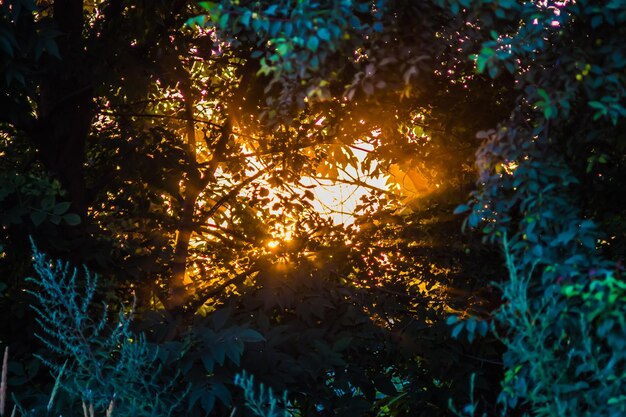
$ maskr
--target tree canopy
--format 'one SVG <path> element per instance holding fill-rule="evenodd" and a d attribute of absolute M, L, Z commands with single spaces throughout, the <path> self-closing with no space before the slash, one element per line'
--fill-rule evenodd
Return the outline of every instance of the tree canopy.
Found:
<path fill-rule="evenodd" d="M 626 6 L 622 1 L 430 0 L 166 1 L 5 0 L 0 5 L 0 308 L 5 319 L 0 330 L 0 345 L 9 347 L 0 394 L 0 416 L 6 403 L 24 415 L 159 415 L 436 416 L 461 415 L 617 416 L 626 413 L 624 241 L 624 132 L 626 70 Z"/>

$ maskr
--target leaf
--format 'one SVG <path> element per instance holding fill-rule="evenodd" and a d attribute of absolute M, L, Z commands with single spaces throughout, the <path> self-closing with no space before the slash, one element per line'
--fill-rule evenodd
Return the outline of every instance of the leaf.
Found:
<path fill-rule="evenodd" d="M 465 323 L 461 322 L 455 326 L 452 330 L 451 334 L 452 338 L 456 339 L 459 335 L 462 330 L 463 330 L 464 324 Z"/>
<path fill-rule="evenodd" d="M 373 95 L 374 91 L 374 87 L 372 83 L 368 82 L 364 82 L 362 86 L 363 91 L 369 96 Z"/>
<path fill-rule="evenodd" d="M 211 384 L 211 391 L 224 405 L 229 406 L 231 403 L 231 397 L 230 393 L 224 384 L 218 382 Z"/>
<path fill-rule="evenodd" d="M 550 98 L 548 94 L 545 89 L 538 88 L 537 90 L 537 94 L 546 102 L 550 102 Z"/>
<path fill-rule="evenodd" d="M 243 329 L 238 335 L 238 337 L 242 339 L 241 340 L 245 342 L 250 343 L 265 341 L 265 338 L 258 331 L 251 329 Z"/>
<path fill-rule="evenodd" d="M 591 18 L 591 27 L 594 29 L 601 25 L 603 20 L 603 16 L 601 14 L 597 14 Z"/>
<path fill-rule="evenodd" d="M 476 329 L 477 323 L 476 319 L 472 317 L 467 321 L 466 326 L 468 333 L 472 334 L 474 333 Z"/>
<path fill-rule="evenodd" d="M 52 196 L 48 196 L 44 198 L 43 198 L 41 202 L 41 209 L 45 211 L 51 211 L 55 205 L 55 198 Z"/>
<path fill-rule="evenodd" d="M 221 17 L 219 21 L 219 27 L 224 30 L 227 29 L 228 22 L 229 18 L 229 14 L 228 13 L 224 13 Z"/>
<path fill-rule="evenodd" d="M 483 47 L 480 53 L 477 57 L 476 60 L 477 72 L 479 73 L 483 73 L 489 59 L 493 56 L 494 56 L 495 52 L 494 50 L 486 46 L 484 47 Z"/>
<path fill-rule="evenodd" d="M 281 56 L 285 56 L 288 54 L 289 50 L 289 45 L 285 42 L 280 44 L 276 47 L 277 54 Z"/>
<path fill-rule="evenodd" d="M 265 14 L 266 14 L 269 16 L 274 16 L 276 13 L 278 6 L 277 4 L 272 4 L 265 10 Z"/>
<path fill-rule="evenodd" d="M 240 360 L 243 353 L 244 348 L 243 343 L 240 342 L 236 343 L 230 343 L 225 351 L 228 358 L 238 367 L 240 366 Z"/>
<path fill-rule="evenodd" d="M 68 213 L 63 216 L 63 221 L 67 224 L 71 226 L 75 226 L 81 223 L 81 219 L 80 216 L 74 213 Z"/>
<path fill-rule="evenodd" d="M 314 52 L 317 51 L 319 44 L 319 39 L 315 36 L 313 35 L 308 38 L 306 45 L 308 49 Z"/>
<path fill-rule="evenodd" d="M 198 3 L 201 7 L 210 12 L 216 8 L 217 6 L 215 2 L 211 2 L 203 1 Z"/>
<path fill-rule="evenodd" d="M 470 210 L 470 207 L 467 205 L 463 204 L 458 206 L 454 209 L 453 214 L 457 215 L 468 211 Z"/>
<path fill-rule="evenodd" d="M 212 412 L 215 404 L 215 396 L 210 393 L 206 393 L 200 397 L 200 402 L 202 406 L 202 407 L 208 416 L 211 412 Z"/>
<path fill-rule="evenodd" d="M 212 373 L 215 365 L 215 360 L 214 362 L 213 356 L 205 354 L 201 355 L 201 360 L 207 373 Z"/>
<path fill-rule="evenodd" d="M 320 28 L 317 33 L 317 36 L 321 39 L 325 41 L 329 41 L 331 37 L 331 35 L 328 29 L 324 28 Z"/>
<path fill-rule="evenodd" d="M 223 365 L 225 360 L 226 354 L 226 347 L 227 349 L 226 343 L 223 342 L 225 341 L 219 341 L 218 343 L 212 346 L 211 347 L 211 354 L 215 361 L 221 365 Z"/>
<path fill-rule="evenodd" d="M 288 38 L 289 38 L 292 36 L 293 32 L 293 23 L 289 21 L 285 23 L 283 31 L 285 36 Z"/>
<path fill-rule="evenodd" d="M 282 27 L 282 23 L 279 21 L 273 21 L 270 26 L 270 28 L 269 33 L 271 37 L 275 37 L 278 34 Z"/>
<path fill-rule="evenodd" d="M 14 55 L 13 47 L 7 39 L 1 36 L 0 37 L 0 50 L 4 51 L 6 55 L 10 56 L 8 57 L 13 57 Z"/>
<path fill-rule="evenodd" d="M 61 59 L 60 50 L 59 52 L 58 46 L 55 40 L 51 38 L 48 38 L 44 40 L 44 47 L 43 49 L 49 54 L 55 57 L 56 58 Z"/>
<path fill-rule="evenodd" d="M 252 13 L 250 10 L 246 10 L 243 15 L 240 22 L 243 25 L 247 28 L 249 28 L 250 24 L 251 16 L 252 18 Z"/>
<path fill-rule="evenodd" d="M 53 210 L 53 214 L 60 215 L 66 212 L 69 208 L 71 204 L 70 202 L 62 202 L 57 204 L 56 204 Z"/>
<path fill-rule="evenodd" d="M 37 210 L 32 212 L 31 212 L 30 216 L 32 223 L 36 226 L 38 226 L 42 224 L 45 220 L 47 216 L 46 212 L 42 210 Z"/>
<path fill-rule="evenodd" d="M 345 350 L 345 349 L 349 347 L 353 339 L 351 336 L 344 336 L 333 343 L 332 350 L 336 352 L 341 352 Z"/>
<path fill-rule="evenodd" d="M 478 322 L 477 329 L 479 334 L 484 337 L 487 333 L 489 329 L 489 325 L 487 321 L 483 320 L 482 320 Z"/>

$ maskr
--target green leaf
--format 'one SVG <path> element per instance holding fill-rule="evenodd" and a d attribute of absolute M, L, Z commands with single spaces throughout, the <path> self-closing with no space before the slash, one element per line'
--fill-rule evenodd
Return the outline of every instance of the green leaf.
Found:
<path fill-rule="evenodd" d="M 288 44 L 286 42 L 284 43 L 280 43 L 276 48 L 276 50 L 279 56 L 286 56 L 289 52 L 290 49 Z"/>
<path fill-rule="evenodd" d="M 46 212 L 42 210 L 37 210 L 32 212 L 31 212 L 30 216 L 32 223 L 36 226 L 38 226 L 42 224 L 45 220 L 47 216 Z"/>
<path fill-rule="evenodd" d="M 80 216 L 74 213 L 68 213 L 63 216 L 63 221 L 67 224 L 71 226 L 75 226 L 81 223 L 81 219 Z"/>
<path fill-rule="evenodd" d="M 45 211 L 51 211 L 55 205 L 55 200 L 54 196 L 47 196 L 42 199 L 41 204 L 41 209 Z"/>
<path fill-rule="evenodd" d="M 209 12 L 215 9 L 216 9 L 217 6 L 215 2 L 211 2 L 203 1 L 198 3 L 200 4 L 199 5 L 207 11 L 209 11 Z"/>
<path fill-rule="evenodd" d="M 229 18 L 229 14 L 228 13 L 224 13 L 221 17 L 219 21 L 219 27 L 223 29 L 223 30 L 227 29 L 228 22 Z"/>
<path fill-rule="evenodd" d="M 53 210 L 53 214 L 58 215 L 60 215 L 67 212 L 71 204 L 70 202 L 62 202 L 57 204 L 56 204 Z"/>
<path fill-rule="evenodd" d="M 602 110 L 606 110 L 606 106 L 601 102 L 597 101 L 591 101 L 587 104 L 591 107 L 595 109 Z"/>
<path fill-rule="evenodd" d="M 537 94 L 546 102 L 550 102 L 550 98 L 548 94 L 545 89 L 538 88 L 537 90 Z"/>

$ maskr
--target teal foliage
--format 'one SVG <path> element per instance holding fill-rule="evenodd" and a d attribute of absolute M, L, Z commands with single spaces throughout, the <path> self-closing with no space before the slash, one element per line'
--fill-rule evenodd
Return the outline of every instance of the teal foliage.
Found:
<path fill-rule="evenodd" d="M 475 374 L 472 374 L 470 378 L 470 396 L 469 401 L 461 410 L 457 409 L 452 398 L 449 401 L 449 407 L 452 412 L 458 417 L 474 417 L 476 414 L 479 407 L 479 401 L 475 397 L 474 393 L 475 383 Z M 480 415 L 483 417 L 486 417 L 488 413 L 484 412 Z"/>
<path fill-rule="evenodd" d="M 155 361 L 159 351 L 147 343 L 144 336 L 132 333 L 130 329 L 132 313 L 121 309 L 117 314 L 117 320 L 110 324 L 107 306 L 102 306 L 98 319 L 94 319 L 94 299 L 98 278 L 85 267 L 81 273 L 67 263 L 51 261 L 33 246 L 33 261 L 38 277 L 28 279 L 36 286 L 30 292 L 37 302 L 33 306 L 41 329 L 37 335 L 48 350 L 48 354 L 38 356 L 50 368 L 57 379 L 57 383 L 70 398 L 70 407 L 92 409 L 99 414 L 126 416 L 169 416 L 181 399 L 166 394 L 174 383 L 175 378 L 162 386 L 159 381 L 161 370 Z M 54 405 L 52 397 L 47 407 L 49 412 Z"/>
<path fill-rule="evenodd" d="M 95 304 L 96 277 L 35 253 L 37 314 L 43 330 L 38 333 L 51 355 L 41 354 L 71 405 L 53 404 L 60 413 L 82 402 L 104 414 L 111 404 L 118 415 L 168 414 L 179 401 L 187 416 L 226 415 L 246 401 L 257 415 L 280 414 L 285 403 L 243 374 L 232 385 L 234 375 L 246 368 L 265 386 L 288 392 L 289 406 L 303 415 L 445 415 L 449 395 L 457 402 L 467 397 L 468 373 L 481 369 L 469 382 L 470 403 L 458 415 L 496 414 L 487 397 L 495 391 L 486 381 L 503 380 L 499 401 L 505 415 L 514 408 L 538 416 L 624 415 L 624 288 L 620 260 L 626 252 L 620 241 L 624 235 L 625 116 L 626 10 L 622 1 L 543 2 L 506 0 L 262 1 L 176 2 L 177 13 L 169 1 L 129 4 L 107 0 L 73 36 L 60 36 L 32 1 L 12 0 L 0 4 L 0 97 L 2 140 L 0 186 L 1 242 L 14 253 L 24 253 L 10 234 L 37 232 L 52 246 L 81 260 L 114 256 L 115 267 L 103 267 L 120 300 L 140 288 L 137 319 L 119 307 L 112 327 L 107 309 Z M 299 151 L 326 143 L 342 142 L 341 159 L 353 138 L 377 130 L 371 160 L 434 172 L 431 179 L 464 195 L 463 180 L 472 175 L 467 150 L 477 147 L 472 131 L 479 132 L 477 189 L 457 212 L 468 213 L 465 228 L 480 229 L 488 243 L 502 245 L 509 274 L 497 283 L 502 301 L 481 290 L 492 256 L 482 248 L 454 241 L 459 224 L 445 220 L 449 207 L 438 200 L 416 202 L 434 209 L 411 215 L 374 209 L 357 219 L 358 229 L 336 230 L 314 218 L 298 201 L 301 218 L 313 226 L 272 252 L 265 245 L 271 230 L 269 191 L 250 177 L 244 149 L 273 153 L 271 183 L 276 188 L 315 170 L 314 156 Z M 176 235 L 208 233 L 216 238 L 189 249 L 185 263 L 200 268 L 190 302 L 182 307 L 168 305 Z M 257 112 L 239 117 L 244 106 L 256 107 L 259 96 L 248 92 L 264 87 L 267 116 L 307 109 L 273 132 L 256 129 Z M 188 154 L 181 131 L 200 123 L 210 157 Z M 269 138 L 245 147 L 237 140 L 258 131 Z M 70 154 L 75 168 L 58 177 L 68 193 L 43 170 L 58 176 Z M 17 273 L 7 282 L 11 300 L 23 287 Z M 99 238 L 112 244 L 94 251 L 81 243 Z M 82 238 L 68 246 L 49 230 Z M 203 230 L 209 219 L 229 226 L 223 230 Z M 67 228 L 80 222 L 72 205 L 83 208 L 81 231 Z M 217 203 L 192 207 L 198 196 Z M 432 297 L 427 292 L 445 287 L 449 294 Z M 253 127 L 243 128 L 243 119 L 255 119 Z M 59 99 L 50 107 L 48 89 Z M 426 290 L 409 283 L 418 277 Z M 201 113 L 194 106 L 211 101 Z M 63 134 L 78 125 L 75 135 Z"/>
<path fill-rule="evenodd" d="M 489 241 L 501 243 L 506 256 L 510 278 L 501 284 L 504 304 L 495 312 L 492 328 L 507 347 L 503 360 L 506 370 L 499 402 L 506 408 L 523 405 L 539 416 L 615 416 L 624 414 L 623 393 L 626 387 L 621 339 L 611 332 L 621 327 L 619 317 L 625 316 L 624 304 L 616 303 L 622 296 L 621 266 L 606 253 L 623 256 L 604 241 L 614 239 L 616 231 L 602 231 L 602 223 L 610 223 L 611 216 L 619 218 L 623 205 L 617 200 L 603 202 L 596 197 L 585 197 L 584 187 L 602 177 L 610 158 L 616 171 L 623 167 L 623 135 L 616 133 L 624 125 L 626 84 L 624 50 L 626 4 L 613 0 L 600 7 L 593 1 L 566 2 L 450 1 L 445 4 L 469 21 L 467 35 L 475 41 L 463 51 L 473 52 L 477 71 L 497 80 L 508 74 L 515 79 L 519 95 L 511 116 L 495 130 L 481 132 L 482 145 L 476 154 L 480 178 L 470 204 L 459 208 L 459 212 L 470 210 L 465 225 L 482 230 Z M 617 191 L 614 185 L 601 187 L 602 192 Z"/>
<path fill-rule="evenodd" d="M 253 46 L 252 58 L 260 58 L 260 68 L 257 74 L 271 77 L 265 92 L 271 91 L 273 87 L 280 92 L 272 101 L 278 108 L 303 107 L 308 99 L 324 100 L 331 98 L 329 79 L 335 68 L 327 63 L 334 57 L 350 54 L 364 45 L 368 36 L 383 31 L 383 17 L 387 7 L 387 0 L 360 1 L 326 1 L 320 2 L 298 1 L 265 2 L 250 1 L 232 2 L 228 1 L 210 2 L 199 2 L 207 14 L 189 20 L 188 24 L 199 24 L 216 29 L 227 39 L 236 38 L 235 42 L 250 42 Z M 370 84 L 367 88 L 369 95 L 374 91 Z M 276 115 L 276 108 L 269 115 Z"/>
<path fill-rule="evenodd" d="M 287 393 L 284 392 L 282 398 L 282 407 L 272 388 L 266 386 L 262 383 L 258 384 L 258 390 L 254 380 L 254 376 L 247 374 L 245 370 L 235 376 L 234 384 L 239 387 L 244 391 L 245 404 L 257 417 L 286 417 L 290 414 L 284 408 L 287 404 Z"/>
<path fill-rule="evenodd" d="M 237 398 L 233 398 L 232 387 L 232 376 L 239 371 L 245 352 L 246 345 L 256 346 L 266 340 L 259 332 L 247 326 L 234 323 L 230 320 L 230 313 L 227 309 L 218 311 L 206 317 L 197 317 L 181 331 L 180 337 L 171 341 L 171 333 L 181 326 L 163 311 L 156 311 L 144 313 L 138 325 L 159 348 L 155 361 L 162 367 L 164 381 L 175 376 L 177 382 L 173 390 L 173 395 L 184 398 L 181 407 L 188 416 L 202 416 L 212 413 L 216 413 L 225 408 L 231 408 L 236 402 Z"/>

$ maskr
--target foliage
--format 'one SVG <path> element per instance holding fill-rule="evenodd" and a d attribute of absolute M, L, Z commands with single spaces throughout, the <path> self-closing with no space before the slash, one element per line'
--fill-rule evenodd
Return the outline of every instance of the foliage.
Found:
<path fill-rule="evenodd" d="M 504 360 L 506 370 L 500 402 L 511 407 L 526 402 L 534 415 L 589 415 L 620 415 L 624 412 L 618 396 L 625 389 L 619 363 L 623 360 L 620 350 L 604 341 L 602 334 L 613 326 L 612 315 L 623 315 L 623 307 L 608 302 L 617 296 L 611 282 L 620 282 L 621 266 L 607 257 L 610 253 L 619 260 L 623 255 L 600 230 L 599 225 L 619 216 L 625 206 L 616 200 L 609 202 L 601 197 L 586 201 L 589 192 L 598 179 L 612 183 L 610 187 L 592 188 L 600 195 L 618 192 L 612 176 L 602 166 L 611 154 L 613 174 L 624 167 L 621 154 L 623 135 L 617 133 L 623 124 L 624 68 L 623 23 L 626 13 L 622 2 L 608 2 L 603 9 L 594 2 L 484 2 L 450 2 L 452 8 L 470 21 L 468 37 L 477 40 L 476 67 L 497 80 L 500 74 L 508 72 L 516 79 L 519 95 L 511 117 L 496 130 L 482 133 L 484 142 L 476 156 L 480 173 L 479 190 L 474 193 L 467 224 L 472 227 L 480 226 L 490 240 L 503 241 L 511 278 L 502 285 L 504 304 L 495 314 L 495 326 L 507 348 Z M 589 296 L 602 303 L 608 315 L 597 315 L 597 305 L 589 304 Z"/>
<path fill-rule="evenodd" d="M 245 368 L 264 385 L 286 392 L 290 410 L 300 415 L 449 415 L 448 400 L 472 399 L 466 413 L 497 415 L 495 384 L 503 383 L 498 402 L 502 412 L 578 416 L 596 409 L 598 415 L 621 414 L 621 263 L 624 253 L 624 99 L 624 7 L 620 1 L 543 2 L 498 0 L 214 1 L 45 1 L 34 3 L 12 0 L 0 5 L 0 107 L 0 163 L 2 314 L 6 317 L 0 337 L 6 339 L 18 320 L 33 331 L 23 279 L 29 262 L 28 234 L 47 252 L 100 273 L 108 294 L 91 294 L 122 305 L 137 297 L 134 331 L 146 334 L 131 344 L 141 358 L 151 357 L 161 373 L 145 383 L 167 388 L 172 405 L 188 390 L 183 406 L 187 415 L 245 413 L 246 397 L 231 382 Z M 353 224 L 337 225 L 318 211 L 320 185 L 346 183 L 369 191 L 349 216 Z M 28 335 L 12 342 L 17 355 L 9 376 L 44 391 L 51 381 L 37 372 Z M 127 316 L 121 315 L 122 327 L 103 331 L 115 358 L 133 355 L 120 349 L 131 334 Z M 482 229 L 486 244 L 459 235 L 462 220 L 451 215 L 466 212 L 465 229 Z M 93 310 L 78 303 L 73 311 L 95 330 L 103 321 L 90 319 Z M 504 247 L 507 275 L 489 245 Z M 460 206 L 477 174 L 479 179 L 468 203 Z M 70 291 L 57 289 L 70 299 L 83 293 L 70 285 Z M 78 376 L 78 384 L 95 377 L 106 388 L 106 377 Z M 370 185 L 373 179 L 388 181 L 385 187 Z M 111 391 L 97 404 L 102 410 Z M 103 361 L 114 374 L 116 364 Z"/>
<path fill-rule="evenodd" d="M 288 415 L 286 411 L 280 409 L 278 405 L 278 400 L 271 387 L 266 389 L 263 383 L 259 384 L 258 392 L 257 394 L 253 375 L 248 376 L 244 370 L 241 374 L 236 374 L 234 382 L 235 384 L 244 390 L 246 405 L 248 407 L 259 417 L 280 417 L 281 415 L 286 417 Z M 283 403 L 286 403 L 286 393 L 283 394 Z"/>
<path fill-rule="evenodd" d="M 624 256 L 612 242 L 617 233 L 607 239 L 599 232 L 598 221 L 620 227 L 624 204 L 590 195 L 594 185 L 601 185 L 603 193 L 623 193 L 614 176 L 623 169 L 624 65 L 623 22 L 625 15 L 622 2 L 609 2 L 604 9 L 593 2 L 438 1 L 438 5 L 445 7 L 465 24 L 455 27 L 455 19 L 438 33 L 456 53 L 441 56 L 457 83 L 472 78 L 459 64 L 470 53 L 478 73 L 487 73 L 495 85 L 517 95 L 509 117 L 495 130 L 483 130 L 478 137 L 485 140 L 477 153 L 479 183 L 470 205 L 460 207 L 457 212 L 470 211 L 466 224 L 472 228 L 480 226 L 490 242 L 501 242 L 504 236 L 510 236 L 505 248 L 511 278 L 501 284 L 505 304 L 496 312 L 494 325 L 508 349 L 504 359 L 506 370 L 500 403 L 514 408 L 520 401 L 526 402 L 535 415 L 584 415 L 590 408 L 600 415 L 620 415 L 621 410 L 616 399 L 597 404 L 595 398 L 611 398 L 623 389 L 619 371 L 602 386 L 594 387 L 587 375 L 563 373 L 576 354 L 585 369 L 594 359 L 580 352 L 587 350 L 606 353 L 616 363 L 620 361 L 619 353 L 586 333 L 580 335 L 580 316 L 570 314 L 572 308 L 588 318 L 575 299 L 567 298 L 564 292 L 571 281 L 585 287 L 591 281 L 617 275 L 621 268 L 618 263 L 608 261 L 603 252 L 611 252 L 618 257 Z M 465 328 L 470 336 L 485 332 L 486 324 L 472 318 L 454 328 L 455 334 Z M 383 8 L 382 23 L 397 22 L 398 3 Z M 283 34 L 277 29 L 277 35 L 261 33 L 259 45 L 280 39 Z M 353 48 L 352 43 L 335 40 L 334 48 Z M 213 23 L 223 30 L 238 32 L 214 18 Z M 364 37 L 376 40 L 376 35 L 364 30 Z M 324 74 L 343 68 L 335 66 L 319 73 Z M 322 13 L 332 6 L 320 5 Z M 384 51 L 395 59 L 393 51 Z M 593 328 L 591 322 L 582 328 Z"/>
<path fill-rule="evenodd" d="M 81 401 L 83 409 L 95 410 L 97 414 L 152 416 L 170 415 L 179 402 L 166 395 L 175 380 L 164 386 L 158 384 L 160 369 L 154 362 L 157 353 L 148 344 L 143 335 L 134 335 L 130 330 L 130 314 L 120 310 L 115 324 L 109 326 L 106 305 L 99 320 L 93 319 L 92 305 L 98 278 L 84 268 L 84 283 L 80 283 L 78 270 L 60 261 L 52 262 L 33 246 L 33 261 L 38 277 L 29 279 L 38 287 L 30 293 L 37 301 L 33 306 L 41 329 L 37 335 L 51 354 L 39 357 L 57 376 L 57 383 L 71 398 L 70 407 L 77 407 L 76 399 Z M 49 413 L 53 405 L 54 393 L 47 407 Z"/>
<path fill-rule="evenodd" d="M 260 57 L 259 74 L 271 76 L 266 92 L 275 87 L 281 92 L 275 99 L 278 109 L 288 109 L 294 105 L 304 109 L 307 98 L 322 99 L 332 98 L 327 79 L 334 68 L 326 64 L 334 55 L 349 53 L 363 47 L 366 35 L 382 32 L 383 26 L 381 20 L 386 4 L 385 0 L 372 1 L 343 1 L 319 3 L 305 1 L 297 2 L 262 3 L 249 1 L 241 2 L 200 2 L 208 15 L 192 19 L 192 23 L 204 24 L 207 19 L 238 41 L 250 40 L 257 46 L 252 58 Z M 363 88 L 371 94 L 375 85 L 366 82 Z M 270 117 L 276 116 L 276 108 L 269 112 Z M 268 50 L 264 47 L 268 43 L 272 46 Z"/>
<path fill-rule="evenodd" d="M 472 343 L 450 340 L 444 320 L 449 311 L 486 311 L 490 306 L 481 294 L 467 302 L 469 276 L 478 278 L 477 288 L 495 274 L 491 254 L 475 245 L 456 245 L 459 224 L 446 213 L 464 196 L 471 174 L 472 131 L 489 125 L 475 116 L 491 95 L 499 98 L 502 92 L 483 89 L 486 79 L 474 78 L 472 88 L 487 92 L 474 100 L 461 86 L 451 86 L 448 79 L 428 73 L 426 62 L 445 51 L 448 39 L 438 38 L 439 26 L 428 17 L 442 10 L 430 4 L 406 6 L 407 14 L 396 21 L 383 12 L 389 3 L 347 2 L 319 7 L 310 2 L 255 7 L 252 3 L 197 4 L 185 1 L 121 2 L 110 0 L 94 4 L 78 1 L 40 3 L 22 17 L 33 25 L 7 28 L 33 37 L 39 24 L 50 23 L 59 55 L 20 55 L 26 83 L 3 87 L 2 94 L 19 100 L 21 111 L 0 114 L 4 175 L 41 179 L 41 197 L 33 194 L 19 222 L 6 229 L 2 279 L 7 284 L 1 307 L 8 317 L 19 317 L 28 331 L 34 329 L 28 312 L 17 313 L 26 303 L 23 278 L 29 259 L 27 232 L 49 253 L 98 271 L 106 284 L 94 298 L 105 297 L 120 306 L 137 296 L 134 330 L 144 334 L 161 374 L 152 382 L 161 386 L 178 377 L 167 395 L 175 402 L 188 390 L 181 406 L 188 415 L 229 415 L 235 405 L 243 414 L 245 398 L 231 383 L 242 367 L 254 373 L 261 383 L 286 391 L 294 412 L 310 414 L 446 415 L 448 397 L 467 398 L 467 377 L 478 365 L 477 390 L 488 399 L 490 381 L 497 380 L 499 347 L 489 338 Z M 317 184 L 343 181 L 362 186 L 373 192 L 359 204 L 360 216 L 350 228 L 336 225 L 315 211 Z M 43 404 L 36 392 L 49 392 L 50 379 L 38 372 L 27 335 L 12 341 L 16 356 L 10 381 L 29 385 L 24 403 Z M 47 221 L 31 226 L 29 210 L 39 209 L 48 194 L 82 220 L 79 224 Z M 368 178 L 388 178 L 389 189 L 366 187 Z M 438 188 L 450 192 L 430 201 L 418 198 Z M 299 75 L 289 71 L 303 57 L 308 64 Z M 294 34 L 272 43 L 291 23 Z M 2 338 L 6 338 L 15 319 L 3 323 Z M 423 89 L 411 84 L 419 73 L 425 80 Z M 8 207 L 22 196 L 16 192 L 4 201 Z M 343 175 L 353 169 L 363 174 L 353 178 Z M 216 31 L 210 24 L 217 19 L 224 24 Z M 407 105 L 396 105 L 399 91 Z M 258 123 L 264 113 L 272 123 Z M 198 14 L 221 14 L 207 20 Z M 448 121 L 452 107 L 458 119 Z M 339 63 L 346 73 L 334 70 Z M 410 22 L 419 17 L 422 26 Z M 201 25 L 185 25 L 191 19 Z"/>

